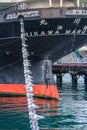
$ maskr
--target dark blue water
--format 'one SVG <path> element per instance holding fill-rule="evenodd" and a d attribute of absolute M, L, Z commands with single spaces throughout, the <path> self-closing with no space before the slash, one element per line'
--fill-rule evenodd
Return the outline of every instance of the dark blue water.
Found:
<path fill-rule="evenodd" d="M 38 122 L 41 129 L 42 127 L 43 129 L 48 128 L 48 130 L 50 130 L 50 128 L 57 128 L 57 130 L 87 130 L 87 92 L 85 89 L 85 85 L 83 79 L 84 78 L 80 78 L 78 82 L 77 87 L 73 86 L 72 88 L 72 85 L 71 80 L 69 75 L 66 75 L 63 79 L 62 88 L 59 89 L 59 92 L 60 98 L 59 102 L 53 100 L 35 99 L 35 103 L 40 106 L 40 109 L 37 110 L 37 114 L 41 114 L 42 115 L 46 117 Z M 27 104 L 26 97 L 4 97 L 0 98 L 0 130 L 30 130 L 30 126 L 28 118 Z"/>

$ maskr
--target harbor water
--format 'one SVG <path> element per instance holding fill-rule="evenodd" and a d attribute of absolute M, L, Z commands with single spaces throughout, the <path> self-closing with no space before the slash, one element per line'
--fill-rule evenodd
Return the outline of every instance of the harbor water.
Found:
<path fill-rule="evenodd" d="M 59 102 L 58 102 L 54 100 L 39 99 L 37 98 L 34 99 L 36 104 L 41 108 L 37 109 L 37 114 L 42 115 L 46 118 L 39 120 L 39 127 L 44 130 L 46 129 L 51 130 L 51 128 L 54 130 L 55 130 L 55 127 L 58 130 L 87 130 L 87 90 L 86 92 L 84 81 L 82 77 L 79 78 L 77 86 L 72 86 L 70 75 L 66 74 L 68 75 L 64 76 L 61 88 L 58 88 L 60 97 Z M 30 125 L 28 117 L 27 102 L 27 101 L 26 97 L 0 97 L 0 130 L 30 130 Z"/>

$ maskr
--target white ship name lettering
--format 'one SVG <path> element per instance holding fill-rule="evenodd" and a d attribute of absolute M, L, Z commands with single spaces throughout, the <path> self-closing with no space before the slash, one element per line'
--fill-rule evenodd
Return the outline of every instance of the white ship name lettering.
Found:
<path fill-rule="evenodd" d="M 77 25 L 80 23 L 81 19 L 82 18 L 78 18 L 74 20 L 74 23 Z"/>
<path fill-rule="evenodd" d="M 75 34 L 75 35 L 81 35 L 82 34 L 84 35 L 84 34 L 87 34 L 87 26 L 84 26 L 83 29 L 76 29 L 74 28 L 74 29 L 65 29 L 62 27 L 63 29 L 60 29 L 58 30 L 58 28 L 56 28 L 56 30 L 53 30 L 51 29 L 51 30 L 45 30 L 45 31 L 42 30 L 42 31 L 34 31 L 34 32 L 30 32 L 25 34 L 26 37 L 47 36 L 47 35 L 50 36 L 50 35 L 74 35 Z M 58 27 L 58 26 L 57 26 Z"/>
<path fill-rule="evenodd" d="M 58 25 L 57 28 L 59 30 L 63 29 L 63 26 L 62 25 Z"/>
<path fill-rule="evenodd" d="M 71 30 L 67 30 L 66 29 L 65 34 L 70 34 Z"/>
<path fill-rule="evenodd" d="M 40 25 L 47 25 L 48 24 L 46 20 L 44 19 L 43 18 L 40 22 Z"/>
<path fill-rule="evenodd" d="M 87 26 L 84 26 L 83 31 L 82 29 L 82 34 L 85 34 L 87 30 Z"/>
<path fill-rule="evenodd" d="M 48 30 L 48 35 L 52 35 L 53 34 L 53 30 Z"/>

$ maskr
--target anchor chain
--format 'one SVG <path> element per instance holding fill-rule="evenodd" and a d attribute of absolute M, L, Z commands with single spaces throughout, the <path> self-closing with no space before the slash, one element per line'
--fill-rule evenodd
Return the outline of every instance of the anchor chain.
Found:
<path fill-rule="evenodd" d="M 25 83 L 26 93 L 28 108 L 29 116 L 30 124 L 30 128 L 33 130 L 39 130 L 38 121 L 39 119 L 43 119 L 44 117 L 40 115 L 38 115 L 36 114 L 36 110 L 34 110 L 40 107 L 36 105 L 35 105 L 32 92 L 33 92 L 33 86 L 32 81 L 33 83 L 32 74 L 30 70 L 30 66 L 31 66 L 29 58 L 28 60 L 29 54 L 29 52 L 27 50 L 27 46 L 25 40 L 26 40 L 25 35 L 24 25 L 24 21 L 22 17 L 20 20 L 21 32 L 22 47 L 22 53 L 23 59 L 24 73 Z"/>

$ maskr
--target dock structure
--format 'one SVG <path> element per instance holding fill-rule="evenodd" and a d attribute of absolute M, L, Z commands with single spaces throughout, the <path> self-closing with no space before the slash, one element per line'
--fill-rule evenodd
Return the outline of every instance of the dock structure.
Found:
<path fill-rule="evenodd" d="M 61 63 L 63 64 L 55 64 L 52 66 L 52 70 L 53 74 L 56 74 L 57 80 L 57 84 L 61 84 L 63 75 L 67 73 L 69 73 L 70 74 L 72 78 L 72 82 L 73 84 L 77 84 L 77 82 L 80 76 L 83 76 L 84 77 L 84 81 L 86 85 L 87 83 L 87 63 L 83 64 L 84 63 L 73 63 L 75 64 L 71 63 L 69 64 L 65 63 Z"/>

